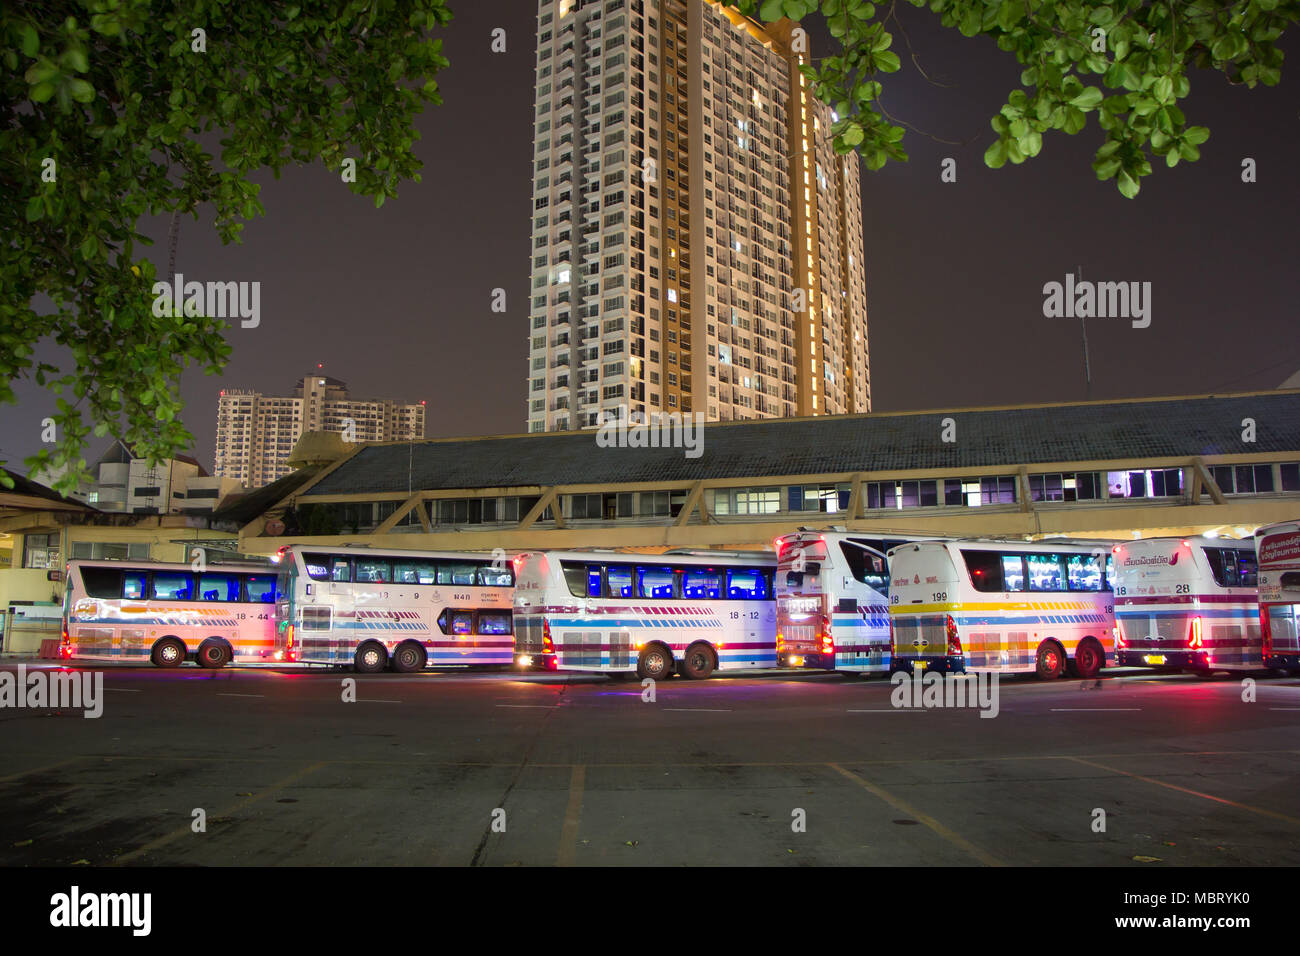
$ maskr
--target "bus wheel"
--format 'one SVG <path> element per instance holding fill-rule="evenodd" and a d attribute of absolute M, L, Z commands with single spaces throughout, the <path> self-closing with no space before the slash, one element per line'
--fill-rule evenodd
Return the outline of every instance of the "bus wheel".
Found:
<path fill-rule="evenodd" d="M 1043 644 L 1038 651 L 1036 671 L 1038 679 L 1051 680 L 1059 678 L 1064 670 L 1064 654 L 1060 646 L 1051 640 Z"/>
<path fill-rule="evenodd" d="M 642 678 L 649 678 L 657 681 L 666 679 L 671 675 L 673 664 L 671 653 L 661 644 L 651 644 L 642 651 L 638 660 L 637 675 Z"/>
<path fill-rule="evenodd" d="M 393 669 L 398 672 L 406 673 L 424 670 L 427 660 L 427 655 L 423 647 L 415 643 L 406 643 L 399 646 L 393 654 Z"/>
<path fill-rule="evenodd" d="M 682 672 L 687 678 L 697 680 L 708 678 L 714 670 L 716 665 L 711 648 L 706 643 L 698 643 L 690 646 L 687 650 L 682 663 Z"/>
<path fill-rule="evenodd" d="M 202 667 L 215 669 L 223 667 L 230 662 L 231 656 L 229 648 L 223 642 L 216 640 L 209 640 L 202 643 L 199 648 L 196 657 L 197 661 Z"/>
<path fill-rule="evenodd" d="M 185 647 L 179 639 L 170 637 L 160 641 L 154 646 L 151 656 L 152 663 L 159 667 L 172 668 L 179 666 L 185 660 L 186 652 Z"/>
<path fill-rule="evenodd" d="M 383 670 L 387 663 L 387 653 L 385 648 L 377 643 L 371 642 L 362 645 L 357 651 L 354 658 L 354 668 L 359 673 L 375 673 Z"/>
<path fill-rule="evenodd" d="M 1075 669 L 1078 677 L 1082 679 L 1090 679 L 1095 677 L 1102 668 L 1103 656 L 1100 646 L 1094 641 L 1090 639 L 1086 639 L 1077 645 L 1074 661 Z"/>

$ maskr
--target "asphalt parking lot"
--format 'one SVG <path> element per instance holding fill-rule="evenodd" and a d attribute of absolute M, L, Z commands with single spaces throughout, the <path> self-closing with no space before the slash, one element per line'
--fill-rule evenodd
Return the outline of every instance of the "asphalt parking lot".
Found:
<path fill-rule="evenodd" d="M 975 708 L 895 708 L 887 679 L 803 673 L 661 681 L 647 702 L 641 684 L 595 676 L 438 673 L 358 676 L 330 670 L 104 668 L 104 714 L 91 720 L 74 710 L 0 708 L 0 863 L 7 865 L 874 865 L 1293 865 L 1300 862 L 1300 680 L 1257 676 L 1252 701 L 1240 678 L 1113 672 L 1099 682 L 1001 680 L 996 718 L 983 718 Z M 344 701 L 343 679 L 355 678 L 356 701 Z M 196 833 L 196 809 L 207 825 Z"/>

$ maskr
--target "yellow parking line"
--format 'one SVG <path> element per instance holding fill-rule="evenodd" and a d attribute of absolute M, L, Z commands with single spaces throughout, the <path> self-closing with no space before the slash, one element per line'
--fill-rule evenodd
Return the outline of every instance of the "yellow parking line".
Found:
<path fill-rule="evenodd" d="M 220 818 L 232 816 L 251 805 L 257 803 L 291 785 L 300 779 L 326 766 L 328 761 L 320 761 L 310 765 L 269 786 L 264 790 L 214 814 L 208 815 L 213 818 Z M 191 824 L 186 824 L 134 850 L 117 857 L 111 862 L 119 865 L 134 860 L 179 838 L 192 833 Z"/>
<path fill-rule="evenodd" d="M 974 857 L 986 866 L 999 867 L 1004 865 L 1001 861 L 975 846 L 968 841 L 933 818 L 919 811 L 904 801 L 875 784 L 837 764 L 832 763 L 828 766 L 907 816 L 914 818 L 953 845 Z"/>
<path fill-rule="evenodd" d="M 573 766 L 570 779 L 569 798 L 566 808 L 556 866 L 573 866 L 576 850 L 576 842 L 582 807 L 585 782 L 585 765 L 579 764 Z"/>
<path fill-rule="evenodd" d="M 1123 775 L 1127 777 L 1195 796 L 1249 812 L 1279 820 L 1300 826 L 1300 819 L 1240 802 L 1184 787 L 1171 783 L 1091 761 L 1079 757 L 1070 756 L 1062 758 L 1094 768 Z"/>

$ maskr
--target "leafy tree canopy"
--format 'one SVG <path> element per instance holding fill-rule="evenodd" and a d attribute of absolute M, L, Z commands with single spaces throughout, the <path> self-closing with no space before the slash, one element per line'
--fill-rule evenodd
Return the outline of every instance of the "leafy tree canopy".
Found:
<path fill-rule="evenodd" d="M 1151 156 L 1163 157 L 1168 166 L 1197 159 L 1210 130 L 1188 124 L 1180 104 L 1190 94 L 1189 68 L 1218 69 L 1231 83 L 1277 85 L 1284 55 L 1276 44 L 1286 27 L 1300 18 L 1300 3 L 1295 0 L 1155 0 L 904 0 L 917 8 L 927 8 L 966 37 L 989 36 L 1022 65 L 1021 83 L 990 122 L 996 137 L 983 156 L 992 169 L 1037 155 L 1049 130 L 1080 133 L 1093 113 L 1105 137 L 1091 164 L 1100 180 L 1114 179 L 1120 192 L 1129 199 L 1137 195 L 1141 178 L 1152 173 Z M 858 150 L 869 169 L 880 169 L 889 159 L 905 160 L 904 129 L 881 105 L 881 76 L 901 69 L 888 25 L 897 22 L 894 2 L 876 4 L 862 0 L 723 0 L 723 4 L 770 23 L 785 16 L 796 22 L 818 11 L 841 49 L 803 68 L 816 96 L 833 107 L 840 118 L 833 127 L 835 148 L 842 153 Z"/>
<path fill-rule="evenodd" d="M 230 350 L 221 336 L 227 322 L 178 308 L 154 310 L 156 267 L 137 248 L 150 242 L 137 228 L 142 216 L 198 212 L 210 203 L 222 242 L 238 241 L 243 221 L 263 212 L 252 173 L 318 161 L 339 172 L 353 159 L 356 178 L 347 187 L 381 205 L 404 180 L 419 181 L 413 120 L 426 104 L 441 102 L 435 74 L 449 64 L 430 32 L 451 19 L 443 0 L 352 0 L 335 4 L 232 0 L 45 0 L 0 7 L 0 405 L 15 402 L 14 381 L 28 375 L 59 395 L 55 419 L 57 443 L 25 461 L 29 468 L 69 469 L 55 487 L 69 492 L 86 473 L 83 452 L 91 427 L 96 435 L 114 434 L 144 457 L 163 458 L 189 446 L 193 437 L 178 420 L 180 372 L 192 362 L 214 375 L 225 366 Z M 34 359 L 35 345 L 46 339 L 67 347 L 76 369 L 68 374 Z M 211 156 L 203 142 L 220 135 L 220 157 Z"/>

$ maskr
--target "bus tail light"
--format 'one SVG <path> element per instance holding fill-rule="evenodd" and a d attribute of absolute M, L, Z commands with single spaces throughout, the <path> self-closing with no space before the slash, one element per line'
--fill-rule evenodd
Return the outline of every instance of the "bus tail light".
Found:
<path fill-rule="evenodd" d="M 1265 660 L 1272 655 L 1272 639 L 1269 612 L 1267 605 L 1261 605 L 1259 615 L 1262 645 L 1262 655 Z"/>
<path fill-rule="evenodd" d="M 828 655 L 833 655 L 834 651 L 834 645 L 831 619 L 829 615 L 823 613 L 822 620 L 821 653 Z"/>
<path fill-rule="evenodd" d="M 295 633 L 293 624 L 288 624 L 286 630 L 286 646 L 287 650 L 292 651 L 294 647 L 294 635 Z"/>
<path fill-rule="evenodd" d="M 1112 629 L 1113 631 L 1115 646 L 1120 649 L 1127 648 L 1127 642 L 1124 637 L 1123 632 L 1120 625 L 1116 624 Z"/>
<path fill-rule="evenodd" d="M 962 647 L 959 635 L 958 629 L 952 616 L 948 615 L 946 619 L 947 654 L 960 656 L 962 653 Z"/>
<path fill-rule="evenodd" d="M 554 648 L 552 640 L 550 628 L 548 619 L 543 618 L 543 652 L 547 654 L 554 654 Z"/>
<path fill-rule="evenodd" d="M 1203 645 L 1202 642 L 1202 621 L 1200 616 L 1193 616 L 1189 625 L 1188 642 L 1188 647 L 1192 649 L 1201 649 Z"/>

